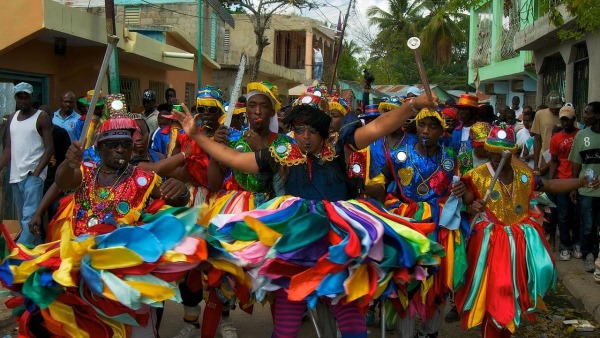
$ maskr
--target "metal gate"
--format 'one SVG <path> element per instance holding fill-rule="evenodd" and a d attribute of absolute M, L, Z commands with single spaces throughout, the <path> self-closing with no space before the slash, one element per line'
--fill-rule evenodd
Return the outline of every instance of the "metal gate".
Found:
<path fill-rule="evenodd" d="M 557 91 L 564 98 L 566 75 L 566 66 L 561 54 L 554 54 L 554 55 L 546 57 L 543 62 L 542 71 L 540 72 L 542 79 L 542 86 L 543 90 L 542 94 L 542 103 L 545 104 L 546 96 L 552 91 Z"/>

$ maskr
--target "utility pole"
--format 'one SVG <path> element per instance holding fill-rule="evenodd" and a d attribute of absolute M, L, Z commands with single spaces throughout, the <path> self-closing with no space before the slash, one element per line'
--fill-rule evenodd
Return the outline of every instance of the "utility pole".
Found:
<path fill-rule="evenodd" d="M 113 94 L 120 93 L 120 81 L 119 77 L 118 54 L 118 49 L 115 42 L 115 47 L 110 58 L 109 63 L 109 92 Z M 112 39 L 116 38 L 116 25 L 115 21 L 114 0 L 105 0 L 106 21 L 107 41 L 110 44 Z"/>
<path fill-rule="evenodd" d="M 202 85 L 202 8 L 203 4 L 202 0 L 198 0 L 198 21 L 197 25 L 198 29 L 197 54 L 197 80 L 198 90 Z"/>
<path fill-rule="evenodd" d="M 333 86 L 335 82 L 335 77 L 336 77 L 338 61 L 340 56 L 343 44 L 343 40 L 349 14 L 351 6 L 352 6 L 352 0 L 350 0 L 348 6 L 346 15 L 343 22 L 342 29 L 338 43 L 337 47 L 336 56 L 334 63 L 333 69 L 332 76 L 329 88 L 331 90 L 333 90 Z"/>

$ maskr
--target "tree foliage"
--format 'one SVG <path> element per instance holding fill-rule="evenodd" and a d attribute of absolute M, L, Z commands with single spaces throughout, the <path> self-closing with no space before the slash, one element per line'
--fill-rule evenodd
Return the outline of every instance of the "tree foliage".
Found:
<path fill-rule="evenodd" d="M 369 22 L 381 30 L 372 44 L 370 56 L 363 66 L 368 69 L 374 74 L 377 83 L 390 83 L 413 84 L 421 82 L 417 71 L 413 53 L 406 45 L 407 39 L 412 36 L 419 36 L 421 40 L 422 55 L 430 83 L 439 85 L 447 89 L 464 89 L 467 84 L 468 37 L 469 23 L 468 16 L 462 12 L 456 11 L 456 7 L 446 6 L 447 2 L 427 0 L 389 0 L 389 12 L 374 6 L 368 9 Z"/>
<path fill-rule="evenodd" d="M 351 41 L 344 41 L 342 49 L 338 62 L 338 73 L 337 75 L 340 80 L 346 80 L 355 81 L 360 79 L 360 65 L 357 57 L 361 50 L 354 41 L 350 40 Z"/>
<path fill-rule="evenodd" d="M 238 6 L 245 12 L 253 26 L 257 46 L 257 50 L 250 64 L 251 66 L 251 81 L 256 81 L 259 71 L 262 55 L 265 47 L 272 43 L 265 34 L 270 27 L 271 22 L 273 15 L 281 12 L 290 7 L 294 7 L 300 9 L 305 8 L 312 9 L 317 7 L 313 0 L 231 0 L 223 2 L 230 6 Z"/>

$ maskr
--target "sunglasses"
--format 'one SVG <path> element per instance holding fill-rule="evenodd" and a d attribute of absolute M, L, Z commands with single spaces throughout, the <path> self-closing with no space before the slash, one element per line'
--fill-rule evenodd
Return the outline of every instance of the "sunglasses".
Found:
<path fill-rule="evenodd" d="M 318 130 L 313 127 L 304 125 L 300 125 L 298 126 L 294 126 L 293 129 L 294 133 L 301 135 L 305 133 L 306 130 L 307 132 L 308 130 L 309 134 L 314 135 L 318 134 Z"/>
<path fill-rule="evenodd" d="M 198 106 L 196 110 L 199 114 L 212 114 L 210 115 L 218 114 L 221 112 L 219 108 L 218 107 L 210 106 L 207 107 L 203 106 Z"/>
<path fill-rule="evenodd" d="M 124 139 L 126 140 L 116 140 L 106 141 L 102 143 L 103 146 L 108 149 L 112 150 L 116 149 L 120 146 L 125 149 L 130 149 L 133 145 L 133 141 L 128 139 Z"/>

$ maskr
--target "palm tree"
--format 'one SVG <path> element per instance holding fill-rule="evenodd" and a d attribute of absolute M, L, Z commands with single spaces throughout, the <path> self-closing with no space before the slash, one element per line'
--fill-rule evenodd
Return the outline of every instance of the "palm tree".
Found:
<path fill-rule="evenodd" d="M 400 0 L 389 0 L 389 5 L 390 11 L 388 12 L 376 6 L 371 6 L 367 12 L 370 24 L 379 28 L 380 32 L 377 37 L 377 40 L 384 41 L 394 42 L 393 45 L 404 42 L 411 36 L 415 35 L 416 31 L 416 27 L 410 13 L 414 12 L 414 8 L 418 1 Z"/>
<path fill-rule="evenodd" d="M 456 47 L 467 40 L 467 34 L 461 27 L 459 22 L 468 18 L 468 14 L 450 11 L 448 3 L 444 1 L 425 0 L 419 2 L 409 14 L 415 20 L 415 24 L 419 29 L 424 55 L 429 55 L 436 65 L 448 65 L 451 61 L 451 57 Z"/>

